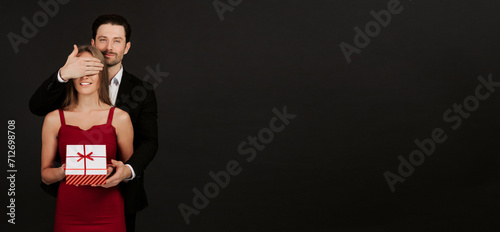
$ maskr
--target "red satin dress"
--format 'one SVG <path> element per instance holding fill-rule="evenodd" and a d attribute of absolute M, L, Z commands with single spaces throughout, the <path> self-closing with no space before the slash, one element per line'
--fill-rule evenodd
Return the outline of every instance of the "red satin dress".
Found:
<path fill-rule="evenodd" d="M 56 203 L 54 232 L 125 232 L 124 201 L 119 186 L 109 188 L 67 185 L 64 179 L 60 184 Z M 66 145 L 106 145 L 107 163 L 110 164 L 112 159 L 116 159 L 117 149 L 117 139 L 115 129 L 111 124 L 115 107 L 112 107 L 109 112 L 107 123 L 100 125 L 95 125 L 86 131 L 76 126 L 70 125 L 66 125 L 63 111 L 59 109 L 61 124 L 58 136 L 58 147 L 62 163 L 65 163 L 66 157 Z"/>

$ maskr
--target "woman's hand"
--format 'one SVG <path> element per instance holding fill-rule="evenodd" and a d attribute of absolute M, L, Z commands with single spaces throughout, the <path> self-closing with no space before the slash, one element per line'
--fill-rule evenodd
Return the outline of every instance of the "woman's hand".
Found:
<path fill-rule="evenodd" d="M 63 180 L 65 177 L 65 172 L 66 164 L 64 164 L 66 163 L 62 164 L 62 166 L 58 168 L 59 178 L 60 178 L 59 181 Z"/>

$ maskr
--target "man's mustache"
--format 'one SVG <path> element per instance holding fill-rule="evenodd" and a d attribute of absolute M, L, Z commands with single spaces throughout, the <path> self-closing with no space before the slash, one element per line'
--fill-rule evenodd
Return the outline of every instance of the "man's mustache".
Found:
<path fill-rule="evenodd" d="M 102 52 L 103 55 L 111 54 L 112 55 L 118 55 L 116 53 L 112 52 Z"/>

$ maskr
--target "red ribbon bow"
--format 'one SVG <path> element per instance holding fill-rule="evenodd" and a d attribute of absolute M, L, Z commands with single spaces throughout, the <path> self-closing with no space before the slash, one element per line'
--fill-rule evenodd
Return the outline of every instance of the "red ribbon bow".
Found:
<path fill-rule="evenodd" d="M 91 157 L 90 156 L 94 153 L 92 152 L 91 152 L 87 155 L 82 155 L 82 154 L 78 152 L 77 154 L 81 157 L 81 158 L 76 161 L 78 162 L 83 159 L 85 158 L 89 159 L 93 161 L 94 159 Z"/>

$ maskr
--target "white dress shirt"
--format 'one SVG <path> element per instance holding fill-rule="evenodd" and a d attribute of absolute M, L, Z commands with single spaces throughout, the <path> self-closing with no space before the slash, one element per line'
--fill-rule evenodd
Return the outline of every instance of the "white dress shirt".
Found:
<path fill-rule="evenodd" d="M 109 91 L 110 99 L 112 103 L 113 106 L 115 106 L 117 95 L 122 78 L 123 74 L 123 67 L 122 65 L 118 73 L 110 80 Z"/>

